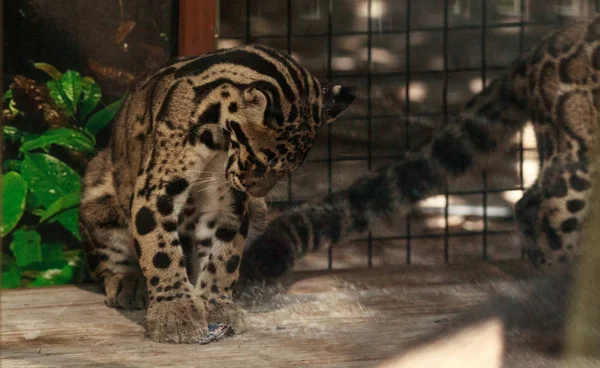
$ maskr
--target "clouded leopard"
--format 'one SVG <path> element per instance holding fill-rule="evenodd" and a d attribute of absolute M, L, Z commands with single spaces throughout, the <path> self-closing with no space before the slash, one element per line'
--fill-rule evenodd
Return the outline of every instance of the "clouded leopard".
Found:
<path fill-rule="evenodd" d="M 245 46 L 210 53 L 202 56 L 177 59 L 139 82 L 126 99 L 115 123 L 109 147 L 92 160 L 85 177 L 81 213 L 81 225 L 88 238 L 89 263 L 92 275 L 104 285 L 107 305 L 130 309 L 147 307 L 145 327 L 147 335 L 157 342 L 195 343 L 207 333 L 207 322 L 229 323 L 237 330 L 243 329 L 242 313 L 232 304 L 232 288 L 238 277 L 240 259 L 246 238 L 262 230 L 266 209 L 263 198 L 280 178 L 295 170 L 303 162 L 320 128 L 336 119 L 354 100 L 355 89 L 320 82 L 288 55 L 263 46 Z"/>
<path fill-rule="evenodd" d="M 368 229 L 369 225 L 397 213 L 406 212 L 419 201 L 436 194 L 443 194 L 449 181 L 473 171 L 489 168 L 497 158 L 496 154 L 506 147 L 511 137 L 521 129 L 527 121 L 532 121 L 536 134 L 540 160 L 540 174 L 534 185 L 526 191 L 516 205 L 516 217 L 525 242 L 526 253 L 534 264 L 544 269 L 551 269 L 570 262 L 576 254 L 579 232 L 585 214 L 591 186 L 590 148 L 596 139 L 598 108 L 600 104 L 600 16 L 587 23 L 571 24 L 550 34 L 528 53 L 512 63 L 504 73 L 464 105 L 463 109 L 442 128 L 422 151 L 409 154 L 377 172 L 371 172 L 347 188 L 317 201 L 309 202 L 287 211 L 273 221 L 259 238 L 249 246 L 243 257 L 242 272 L 252 279 L 279 277 L 307 252 L 328 244 L 337 243 L 348 236 Z"/>

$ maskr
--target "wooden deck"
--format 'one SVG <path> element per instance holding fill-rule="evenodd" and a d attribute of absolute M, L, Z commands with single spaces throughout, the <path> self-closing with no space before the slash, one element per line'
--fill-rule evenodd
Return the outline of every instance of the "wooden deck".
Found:
<path fill-rule="evenodd" d="M 299 272 L 284 282 L 285 293 L 273 293 L 271 289 L 259 289 L 242 295 L 241 301 L 248 310 L 249 331 L 208 345 L 170 345 L 154 343 L 144 338 L 141 325 L 143 312 L 130 312 L 104 307 L 104 297 L 96 286 L 89 285 L 6 291 L 1 296 L 2 314 L 0 344 L 0 366 L 5 367 L 153 367 L 160 366 L 183 367 L 283 367 L 298 366 L 321 367 L 373 367 L 402 350 L 410 342 L 441 327 L 462 311 L 490 298 L 490 281 L 516 282 L 528 276 L 520 262 L 501 267 L 481 262 L 477 264 L 428 267 L 404 266 L 382 269 L 323 272 Z"/>

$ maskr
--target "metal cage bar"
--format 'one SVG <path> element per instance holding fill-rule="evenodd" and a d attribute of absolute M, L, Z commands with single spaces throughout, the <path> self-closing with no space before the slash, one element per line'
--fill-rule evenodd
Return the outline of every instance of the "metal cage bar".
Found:
<path fill-rule="evenodd" d="M 518 45 L 518 55 L 523 55 L 530 40 L 527 32 L 543 27 L 553 27 L 562 24 L 561 16 L 539 18 L 532 15 L 532 0 L 515 0 L 513 12 L 507 22 L 497 21 L 493 14 L 498 13 L 497 3 L 484 0 L 443 0 L 443 21 L 441 26 L 417 24 L 414 18 L 422 4 L 411 0 L 404 0 L 398 9 L 402 9 L 403 17 L 395 19 L 398 23 L 384 29 L 375 27 L 373 13 L 374 5 L 379 0 L 354 0 L 366 5 L 366 27 L 354 30 L 340 29 L 333 22 L 342 0 L 325 0 L 315 3 L 324 22 L 323 27 L 315 30 L 295 31 L 301 21 L 294 12 L 295 6 L 308 4 L 297 0 L 288 0 L 279 3 L 282 10 L 285 6 L 285 25 L 270 31 L 258 31 L 253 28 L 253 5 L 260 6 L 268 2 L 263 0 L 237 0 L 226 3 L 228 7 L 238 6 L 245 18 L 240 23 L 240 30 L 229 35 L 219 34 L 217 38 L 249 43 L 258 39 L 283 45 L 289 54 L 300 51 L 295 43 L 313 39 L 323 41 L 324 67 L 318 76 L 334 81 L 343 78 L 352 78 L 366 82 L 365 97 L 366 107 L 363 113 L 340 117 L 340 121 L 352 121 L 366 124 L 366 153 L 334 155 L 335 143 L 331 125 L 327 125 L 324 157 L 310 158 L 305 162 L 326 165 L 327 193 L 331 194 L 334 188 L 333 175 L 335 163 L 358 161 L 366 163 L 367 170 L 371 171 L 380 160 L 401 159 L 405 153 L 411 150 L 415 137 L 411 137 L 409 117 L 441 119 L 444 125 L 448 123 L 453 112 L 450 107 L 450 79 L 461 73 L 478 75 L 484 89 L 489 78 L 505 68 L 493 57 L 488 58 L 490 37 L 508 30 L 516 30 L 515 35 Z M 443 262 L 451 262 L 451 239 L 460 236 L 481 237 L 481 258 L 486 259 L 490 256 L 489 237 L 493 235 L 506 235 L 512 232 L 507 230 L 499 230 L 488 224 L 499 214 L 490 210 L 490 196 L 505 192 L 526 190 L 524 170 L 525 155 L 536 148 L 524 146 L 524 131 L 520 132 L 516 153 L 518 161 L 517 175 L 518 181 L 515 185 L 501 186 L 490 184 L 490 174 L 481 172 L 481 186 L 475 189 L 455 190 L 447 186 L 444 192 L 445 203 L 439 213 L 443 218 L 443 232 L 432 234 L 415 232 L 412 214 L 406 214 L 403 234 L 395 236 L 377 236 L 369 230 L 365 236 L 352 241 L 367 241 L 366 266 L 373 267 L 374 242 L 396 240 L 406 245 L 405 263 L 413 262 L 413 239 L 439 239 L 443 244 Z M 457 231 L 450 226 L 451 196 L 479 196 L 481 200 L 481 214 L 482 226 L 480 231 Z M 340 37 L 357 36 L 366 41 L 366 68 L 357 70 L 341 71 L 333 65 L 336 42 Z M 413 63 L 413 36 L 417 32 L 431 33 L 440 32 L 442 40 L 440 53 L 444 62 L 441 68 L 425 68 Z M 451 34 L 462 31 L 480 31 L 479 46 L 481 56 L 478 65 L 453 65 L 451 57 Z M 398 78 L 404 91 L 401 109 L 406 118 L 397 114 L 374 109 L 374 81 L 387 78 Z M 400 67 L 376 69 L 373 57 L 376 36 L 398 36 L 405 44 L 405 50 Z M 441 79 L 442 97 L 441 111 L 420 111 L 414 104 L 411 88 L 415 82 L 426 77 Z M 404 128 L 403 143 L 406 151 L 383 154 L 375 149 L 376 145 L 374 130 L 377 123 L 382 121 L 394 121 Z M 457 3 L 480 8 L 479 18 L 472 16 L 469 9 L 469 22 L 455 23 Z M 283 208 L 303 202 L 295 195 L 291 174 L 287 186 L 287 200 L 272 201 L 273 208 Z M 600 11 L 600 0 L 578 0 L 588 1 L 590 10 Z M 333 269 L 333 246 L 328 251 L 327 269 Z"/>

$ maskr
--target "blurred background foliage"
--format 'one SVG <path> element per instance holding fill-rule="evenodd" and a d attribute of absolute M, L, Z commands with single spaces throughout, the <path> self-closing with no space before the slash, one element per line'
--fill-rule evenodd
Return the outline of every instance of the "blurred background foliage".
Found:
<path fill-rule="evenodd" d="M 124 95 L 137 78 L 154 70 L 173 55 L 174 2 L 159 0 L 114 0 L 95 2 L 84 0 L 5 0 L 3 4 L 3 136 L 2 217 L 0 232 L 2 239 L 2 288 L 40 286 L 79 282 L 85 278 L 85 256 L 81 246 L 82 235 L 78 225 L 81 179 L 88 162 L 98 150 L 107 146 L 110 135 L 110 122 L 118 111 Z"/>
<path fill-rule="evenodd" d="M 35 63 L 34 67 L 47 74 L 47 81 L 37 81 L 20 75 L 15 76 L 3 99 L 3 130 L 4 142 L 2 188 L 2 220 L 0 228 L 3 244 L 2 271 L 2 288 L 8 288 L 62 284 L 79 281 L 83 276 L 84 255 L 78 242 L 82 240 L 78 224 L 81 187 L 81 177 L 88 162 L 96 152 L 96 137 L 113 119 L 121 106 L 122 98 L 106 106 L 101 105 L 102 92 L 100 86 L 90 77 L 82 77 L 78 72 L 71 70 L 62 73 L 53 66 L 45 63 Z"/>

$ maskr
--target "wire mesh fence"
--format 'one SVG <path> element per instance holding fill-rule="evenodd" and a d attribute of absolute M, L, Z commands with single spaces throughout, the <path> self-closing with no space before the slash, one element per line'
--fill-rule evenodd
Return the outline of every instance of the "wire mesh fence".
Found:
<path fill-rule="evenodd" d="M 284 190 L 279 189 L 270 197 L 273 208 L 284 208 L 343 188 L 368 171 L 374 170 L 402 157 L 405 152 L 418 149 L 429 140 L 439 124 L 445 124 L 467 99 L 490 83 L 508 64 L 528 50 L 549 31 L 568 20 L 590 18 L 599 8 L 599 1 L 581 0 L 419 0 L 230 0 L 219 2 L 217 44 L 220 49 L 247 43 L 259 43 L 285 50 L 317 76 L 336 83 L 359 86 L 358 97 L 349 112 L 322 132 L 303 167 L 289 177 Z M 336 258 L 337 249 L 330 248 L 325 262 L 315 267 L 329 268 L 380 265 L 390 263 L 442 263 L 480 258 L 496 260 L 521 257 L 520 248 L 513 240 L 514 231 L 512 206 L 537 176 L 537 153 L 532 129 L 529 125 L 514 141 L 514 146 L 491 172 L 478 173 L 449 186 L 444 195 L 425 200 L 416 212 L 394 220 L 394 227 L 370 228 L 368 233 L 352 241 L 355 245 L 354 259 Z"/>

